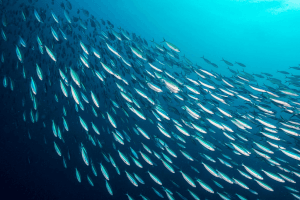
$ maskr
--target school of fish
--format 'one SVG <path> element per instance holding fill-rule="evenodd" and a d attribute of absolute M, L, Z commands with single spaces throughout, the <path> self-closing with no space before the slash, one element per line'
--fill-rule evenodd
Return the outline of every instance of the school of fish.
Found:
<path fill-rule="evenodd" d="M 286 190 L 290 195 L 287 199 L 300 199 L 299 189 L 300 175 L 300 103 L 299 99 L 300 75 L 294 75 L 300 66 L 290 67 L 289 71 L 277 71 L 286 76 L 285 80 L 274 78 L 271 73 L 252 74 L 245 72 L 246 65 L 240 62 L 233 62 L 223 59 L 213 62 L 200 54 L 198 62 L 201 66 L 188 59 L 188 52 L 182 53 L 180 48 L 167 40 L 167 36 L 160 41 L 148 41 L 121 28 L 115 28 L 111 22 L 97 19 L 85 9 L 76 10 L 68 0 L 61 1 L 58 13 L 53 0 L 38 6 L 31 0 L 25 3 L 0 0 L 2 10 L 1 29 L 1 76 L 4 88 L 24 96 L 16 101 L 22 102 L 23 109 L 20 125 L 33 124 L 32 128 L 41 124 L 45 145 L 51 145 L 57 156 L 62 158 L 64 167 L 74 172 L 74 179 L 81 183 L 87 181 L 92 187 L 97 180 L 102 187 L 106 187 L 109 194 L 113 196 L 121 185 L 112 185 L 113 173 L 117 174 L 127 180 L 133 187 L 137 187 L 136 192 L 123 194 L 128 199 L 199 199 L 200 193 L 210 199 L 260 199 L 260 193 L 269 192 L 270 198 L 275 190 Z M 67 165 L 73 156 L 81 157 L 85 167 Z M 145 184 L 156 197 L 149 198 L 141 191 Z M 228 68 L 230 76 L 218 74 L 218 68 Z M 76 152 L 71 152 L 68 146 L 72 140 L 78 147 Z M 51 112 L 52 106 L 59 115 L 48 117 L 44 111 Z M 226 190 L 234 184 L 241 188 L 233 193 Z M 32 135 L 29 127 L 28 135 L 31 140 Z M 30 105 L 31 109 L 25 109 L 25 105 Z M 209 179 L 203 178 L 203 174 L 207 174 Z M 243 189 L 248 191 L 247 198 L 244 193 Z M 181 168 L 182 162 L 189 163 Z M 96 152 L 102 156 L 95 157 Z M 140 169 L 145 173 L 137 173 Z M 30 30 L 30 35 L 24 33 Z M 149 177 L 154 181 L 147 181 Z"/>

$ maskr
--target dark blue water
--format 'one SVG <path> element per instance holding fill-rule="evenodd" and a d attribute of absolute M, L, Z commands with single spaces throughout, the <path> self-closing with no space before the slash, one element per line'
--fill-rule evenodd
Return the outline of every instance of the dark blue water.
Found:
<path fill-rule="evenodd" d="M 140 119 L 128 109 L 116 86 L 114 77 L 105 72 L 107 77 L 105 86 L 85 66 L 85 76 L 76 68 L 87 90 L 86 95 L 93 106 L 90 96 L 90 89 L 96 94 L 99 100 L 100 106 L 95 117 L 89 104 L 84 103 L 84 111 L 76 112 L 74 100 L 68 88 L 69 98 L 64 97 L 59 84 L 60 77 L 58 69 L 65 71 L 65 67 L 78 66 L 80 46 L 75 36 L 79 35 L 86 44 L 102 46 L 99 50 L 103 57 L 108 51 L 103 40 L 93 34 L 94 29 L 88 22 L 87 30 L 78 29 L 79 21 L 68 36 L 68 45 L 59 34 L 61 42 L 55 42 L 50 30 L 51 25 L 58 31 L 59 26 L 52 20 L 51 9 L 66 24 L 61 2 L 66 6 L 66 1 L 22 1 L 10 2 L 3 0 L 1 14 L 6 13 L 8 25 L 0 27 L 5 30 L 8 41 L 1 39 L 0 46 L 4 60 L 1 64 L 1 79 L 8 77 L 14 81 L 14 91 L 10 89 L 10 80 L 7 87 L 0 86 L 1 102 L 1 127 L 0 131 L 1 161 L 0 169 L 1 183 L 0 190 L 4 199 L 125 199 L 128 192 L 134 199 L 141 199 L 139 193 L 151 199 L 161 199 L 153 192 L 152 186 L 167 198 L 162 188 L 153 181 L 147 173 L 148 170 L 160 178 L 164 187 L 172 191 L 175 199 L 180 199 L 176 191 L 190 199 L 189 189 L 202 199 L 221 199 L 216 192 L 227 194 L 232 199 L 237 199 L 236 193 L 248 199 L 293 199 L 284 185 L 299 190 L 299 177 L 290 173 L 286 173 L 271 165 L 252 151 L 250 158 L 234 154 L 225 144 L 231 142 L 220 130 L 213 126 L 209 126 L 216 133 L 210 132 L 205 138 L 220 150 L 212 152 L 207 150 L 190 137 L 186 137 L 186 151 L 198 161 L 188 161 L 180 152 L 181 148 L 174 139 L 168 139 L 160 133 L 156 126 L 157 119 L 151 114 L 151 107 L 147 101 L 136 94 L 132 87 L 140 89 L 137 83 L 123 84 L 124 88 L 134 94 L 147 118 L 151 118 L 154 124 Z M 97 20 L 103 19 L 105 23 L 98 31 L 108 31 L 107 19 L 113 24 L 115 32 L 120 27 L 145 39 L 149 47 L 154 45 L 150 40 L 160 43 L 164 38 L 180 48 L 180 60 L 183 55 L 206 70 L 231 78 L 232 76 L 222 58 L 232 62 L 241 62 L 247 66 L 244 70 L 251 74 L 265 72 L 270 73 L 285 83 L 285 76 L 276 70 L 287 71 L 297 76 L 297 70 L 291 71 L 289 67 L 298 66 L 299 42 L 298 37 L 300 30 L 297 26 L 300 4 L 296 1 L 213 1 L 209 2 L 193 1 L 186 2 L 178 1 L 71 1 L 72 7 L 68 14 L 72 17 L 79 17 L 85 21 L 93 16 Z M 165 100 L 150 89 L 146 92 L 153 99 L 159 100 L 160 104 L 170 117 L 176 119 L 192 119 L 181 108 L 185 103 Z M 150 167 L 138 154 L 144 169 L 138 168 L 130 159 L 131 165 L 127 166 L 120 158 L 117 149 L 130 156 L 130 148 L 147 154 L 156 165 Z M 232 178 L 237 178 L 259 194 L 255 195 L 236 184 L 230 184 L 221 179 L 213 177 L 203 166 L 202 161 Z M 273 193 L 262 188 L 254 181 L 241 176 L 236 169 L 244 170 L 242 163 L 258 171 L 264 178 L 264 182 L 274 189 Z M 107 119 L 106 111 L 110 113 L 116 121 L 120 132 L 124 129 L 131 139 L 130 143 L 125 140 L 125 146 L 117 143 L 110 132 L 114 129 Z M 38 88 L 37 98 L 39 119 L 35 124 L 30 121 L 30 110 L 34 110 L 30 95 L 30 77 L 34 78 Z M 171 158 L 175 165 L 175 174 L 170 173 L 155 156 L 147 153 L 141 142 L 156 152 L 162 152 Z M 257 135 L 263 126 L 249 122 L 253 128 L 249 134 L 242 133 L 251 142 L 241 143 L 247 149 L 253 149 L 252 140 L 267 145 L 266 138 Z M 207 193 L 197 182 L 197 188 L 192 188 L 183 178 L 179 171 L 181 170 L 195 180 L 199 178 L 213 188 L 214 194 Z M 263 174 L 260 169 L 284 174 L 294 179 L 297 183 L 279 183 Z M 286 156 L 280 151 L 268 146 L 275 152 L 273 158 L 277 157 L 288 161 L 281 165 L 290 170 L 298 169 L 299 162 Z M 236 99 L 230 107 L 230 112 L 246 114 L 253 113 L 254 108 L 249 105 L 246 109 L 238 106 L 247 104 L 242 99 Z M 55 50 L 56 63 L 51 60 L 45 50 L 42 56 L 38 50 L 36 35 L 40 36 L 44 44 Z M 80 147 L 82 141 L 97 170 L 95 177 L 90 166 L 86 166 L 81 157 Z M 100 140 L 104 148 L 93 146 L 78 120 L 79 115 L 88 123 L 89 135 Z M 19 35 L 27 41 L 27 48 L 21 48 L 25 60 L 23 64 L 19 63 L 15 51 Z M 155 145 L 154 135 L 165 141 L 179 157 L 175 158 Z M 126 177 L 125 170 L 132 174 L 136 172 L 146 183 L 135 188 Z M 100 170 L 99 163 L 103 164 L 109 173 L 113 196 L 109 195 L 105 186 L 105 180 Z M 281 144 L 286 147 L 299 147 L 299 141 L 288 136 L 281 131 L 279 135 L 287 142 Z M 290 119 L 291 115 L 281 111 L 272 104 L 272 108 L 278 112 L 277 119 L 268 120 L 279 127 L 280 117 Z M 136 124 L 152 136 L 149 141 L 141 135 L 137 136 L 132 129 Z M 53 136 L 52 119 L 57 124 L 62 132 L 64 142 Z M 134 74 L 145 85 L 145 79 L 131 69 L 130 73 L 125 73 L 123 69 L 119 71 L 126 80 L 132 80 L 130 74 Z M 102 153 L 113 157 L 121 173 L 119 176 L 114 167 L 104 159 Z M 88 59 L 93 69 L 104 71 L 98 59 L 93 57 Z M 171 122 L 164 120 L 162 124 L 166 127 L 169 133 L 180 134 Z M 42 68 L 45 79 L 41 82 L 36 75 L 36 62 Z M 58 156 L 53 146 L 53 140 L 59 146 L 68 168 L 64 167 L 62 157 Z M 70 130 L 65 132 L 63 125 L 63 105 L 67 111 L 66 119 Z M 44 24 L 38 23 L 33 13 L 34 8 L 43 16 Z M 129 119 L 120 108 L 115 108 L 109 100 L 114 100 L 129 113 Z M 203 61 L 202 56 L 217 64 L 219 68 L 214 68 Z M 100 136 L 96 135 L 91 126 L 91 122 L 95 123 L 101 132 Z M 199 153 L 205 154 L 215 159 L 216 163 L 205 160 Z M 218 157 L 232 164 L 233 168 L 229 168 L 219 162 Z M 27 10 L 27 21 L 23 22 L 21 16 L 21 9 Z M 78 183 L 75 173 L 75 167 L 80 171 L 82 182 Z M 180 68 L 166 68 L 169 73 L 182 72 Z M 244 69 L 235 65 L 229 68 L 239 72 Z M 217 115 L 210 118 L 229 124 L 229 120 L 224 122 Z M 89 17 L 85 16 L 82 10 L 78 13 L 78 9 L 89 10 Z M 87 175 L 93 180 L 94 188 L 87 182 Z M 179 111 L 180 115 L 170 111 L 170 105 Z M 267 79 L 257 79 L 257 83 L 261 86 Z M 222 156 L 222 154 L 229 156 L 238 166 Z M 224 189 L 219 188 L 214 184 L 213 179 L 222 185 Z M 203 104 L 213 110 L 212 106 L 201 99 Z M 22 76 L 23 66 L 26 70 L 26 80 Z M 72 82 L 69 70 L 66 77 Z M 183 80 L 186 73 L 182 73 L 179 78 Z M 173 185 L 171 180 L 178 184 L 180 189 Z M 189 77 L 198 79 L 193 72 Z M 26 123 L 23 119 L 24 110 L 26 114 Z M 78 92 L 82 91 L 73 82 Z M 200 173 L 194 171 L 191 166 L 195 167 Z M 297 88 L 290 86 L 294 91 L 298 92 Z M 67 32 L 67 28 L 61 25 L 62 29 Z M 105 64 L 110 63 L 106 57 Z M 59 98 L 57 103 L 54 94 Z M 133 57 L 132 62 L 139 59 Z M 116 57 L 110 56 L 116 62 Z M 21 106 L 24 98 L 25 105 Z M 48 84 L 49 79 L 53 85 Z M 112 108 L 118 113 L 114 114 Z M 122 49 L 121 54 L 126 54 Z M 289 102 L 294 100 L 287 98 Z"/>

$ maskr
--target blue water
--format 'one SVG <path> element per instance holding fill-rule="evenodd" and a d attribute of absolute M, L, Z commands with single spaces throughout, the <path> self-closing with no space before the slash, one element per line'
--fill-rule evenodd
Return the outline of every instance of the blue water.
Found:
<path fill-rule="evenodd" d="M 235 61 L 245 63 L 247 67 L 247 71 L 255 73 L 266 72 L 276 73 L 276 70 L 282 70 L 286 69 L 290 66 L 295 66 L 299 64 L 298 54 L 300 42 L 298 38 L 300 30 L 296 23 L 300 16 L 299 9 L 299 3 L 295 1 L 289 5 L 297 8 L 277 13 L 280 7 L 285 8 L 284 4 L 289 1 L 257 1 L 257 3 L 246 1 L 225 0 L 219 1 L 215 0 L 211 1 L 173 1 L 169 0 L 161 1 L 145 1 L 133 0 L 129 2 L 116 0 L 117 1 L 74 1 L 81 7 L 86 7 L 96 16 L 110 20 L 115 26 L 124 28 L 144 37 L 148 40 L 154 39 L 157 42 L 163 41 L 163 37 L 167 40 L 178 46 L 181 50 L 193 63 L 204 64 L 203 60 L 199 58 L 204 55 L 208 59 L 217 63 L 220 67 L 218 70 L 223 73 L 226 64 L 219 62 L 223 56 L 223 58 L 233 62 Z"/>
<path fill-rule="evenodd" d="M 2 64 L 1 77 L 5 74 L 12 76 L 16 83 L 16 90 L 12 92 L 7 88 L 0 87 L 1 101 L 1 133 L 0 142 L 2 163 L 0 169 L 1 185 L 0 189 L 4 197 L 30 199 L 126 199 L 125 193 L 129 193 L 135 199 L 141 199 L 140 193 L 152 199 L 160 199 L 150 187 L 157 189 L 167 198 L 160 186 L 154 183 L 147 173 L 146 168 L 158 176 L 165 187 L 173 191 L 175 199 L 181 199 L 175 194 L 176 190 L 191 200 L 187 187 L 194 192 L 202 199 L 220 199 L 216 192 L 229 193 L 233 199 L 237 199 L 236 192 L 249 199 L 293 199 L 283 185 L 267 177 L 259 168 L 272 172 L 274 168 L 257 158 L 248 159 L 232 154 L 232 150 L 222 147 L 222 153 L 230 156 L 235 162 L 253 167 L 264 177 L 264 182 L 273 188 L 274 192 L 266 191 L 255 182 L 242 177 L 235 169 L 245 169 L 233 165 L 234 170 L 227 168 L 218 161 L 214 164 L 200 157 L 198 152 L 226 160 L 218 151 L 217 155 L 202 148 L 199 144 L 195 145 L 187 139 L 188 152 L 200 161 L 204 160 L 209 165 L 232 177 L 236 177 L 260 194 L 255 195 L 235 184 L 231 185 L 223 180 L 214 178 L 198 163 L 188 161 L 180 154 L 178 146 L 173 142 L 167 142 L 171 149 L 175 150 L 179 158 L 175 159 L 165 152 L 172 160 L 176 160 L 176 165 L 193 178 L 201 178 L 215 190 L 215 194 L 209 194 L 197 182 L 197 188 L 192 188 L 184 180 L 178 170 L 172 175 L 154 156 L 150 157 L 158 166 L 150 166 L 143 162 L 144 169 L 140 169 L 131 161 L 131 166 L 127 167 L 120 159 L 118 153 L 113 149 L 112 142 L 116 143 L 117 148 L 129 155 L 129 146 L 121 146 L 112 139 L 112 134 L 103 133 L 101 127 L 112 129 L 110 123 L 99 115 L 96 120 L 91 111 L 79 113 L 81 117 L 88 122 L 91 130 L 90 121 L 96 121 L 98 127 L 102 133 L 100 137 L 104 147 L 103 149 L 93 147 L 90 142 L 86 147 L 97 169 L 98 177 L 93 176 L 91 169 L 83 163 L 79 149 L 79 141 L 88 141 L 84 131 L 79 123 L 77 113 L 74 108 L 74 100 L 69 97 L 70 105 L 67 109 L 70 132 L 64 131 L 65 143 L 57 141 L 65 157 L 69 150 L 71 159 L 67 163 L 67 170 L 63 166 L 63 162 L 53 148 L 53 137 L 50 120 L 55 119 L 62 131 L 62 105 L 69 105 L 63 97 L 58 84 L 53 86 L 45 97 L 40 96 L 39 104 L 40 122 L 32 124 L 28 115 L 26 124 L 21 118 L 24 110 L 28 113 L 32 107 L 28 92 L 28 82 L 19 82 L 22 77 L 22 67 L 14 71 L 16 57 L 15 52 L 14 39 L 9 45 L 1 40 L 1 52 L 5 53 L 8 63 Z M 181 51 L 180 56 L 184 55 L 193 62 L 208 70 L 212 70 L 219 74 L 232 76 L 222 58 L 231 62 L 241 62 L 247 66 L 244 70 L 251 73 L 267 72 L 284 81 L 285 76 L 276 70 L 288 71 L 296 75 L 298 71 L 289 71 L 290 66 L 299 66 L 300 29 L 298 23 L 300 16 L 300 6 L 298 2 L 290 0 L 276 1 L 238 1 L 233 0 L 211 1 L 141 1 L 137 0 L 85 1 L 71 1 L 73 8 L 70 12 L 70 16 L 77 16 L 77 8 L 84 8 L 97 19 L 109 20 L 115 28 L 120 27 L 145 39 L 152 45 L 150 40 L 160 43 L 164 39 L 176 45 Z M 147 133 L 161 135 L 156 128 L 150 127 L 148 122 L 141 121 L 130 113 L 130 123 L 121 123 L 119 117 L 126 117 L 117 109 L 118 115 L 114 117 L 124 130 L 139 124 Z M 40 34 L 47 45 L 52 36 L 50 30 L 29 30 L 25 28 L 20 33 L 30 44 L 35 42 L 36 33 Z M 38 1 L 33 7 L 46 9 L 48 19 L 51 11 L 45 7 L 47 2 L 58 17 L 63 18 L 63 10 L 60 6 L 61 1 L 55 1 L 54 5 L 47 1 Z M 140 143 L 142 142 L 152 149 L 159 149 L 141 136 L 136 136 L 132 131 L 130 138 L 140 138 L 130 145 L 135 151 L 144 150 Z M 105 181 L 98 166 L 102 161 L 110 175 L 110 181 L 114 194 L 110 196 L 105 187 Z M 129 181 L 125 174 L 125 169 L 142 177 L 146 184 L 135 188 Z M 103 159 L 101 152 L 110 154 L 116 160 L 122 176 L 117 175 L 115 169 Z M 25 64 L 29 74 L 35 74 L 35 61 L 42 62 L 39 57 L 34 57 Z M 105 97 L 116 100 L 112 92 L 108 97 L 99 92 L 102 111 L 105 116 Z M 300 163 L 276 151 L 277 156 L 288 161 L 293 167 Z M 221 144 L 229 141 L 223 134 L 215 135 L 214 136 Z M 82 183 L 78 183 L 75 176 L 75 167 L 79 168 L 82 178 Z M 299 190 L 299 178 L 289 174 L 298 184 L 284 184 Z M 219 68 L 214 68 L 205 63 L 202 56 L 217 64 Z M 17 38 L 18 27 L 12 27 L 9 36 Z M 55 70 L 58 66 L 47 57 L 48 66 Z M 91 188 L 86 178 L 87 173 L 92 179 L 95 186 Z M 38 91 L 41 96 L 44 87 L 34 75 L 39 86 Z M 223 185 L 225 189 L 220 189 L 213 183 L 212 179 Z M 31 8 L 28 19 L 36 22 Z M 26 101 L 25 109 L 21 106 L 21 100 L 25 95 Z M 106 86 L 114 91 L 114 86 L 111 80 Z M 54 93 L 59 95 L 59 103 L 54 102 Z M 231 69 L 242 71 L 241 67 L 234 65 Z M 18 6 L 10 5 L 9 9 L 20 10 Z M 57 71 L 51 80 L 60 79 Z M 200 170 L 199 174 L 191 169 L 191 165 Z M 11 23 L 20 24 L 10 15 Z M 175 187 L 170 180 L 179 184 L 180 188 Z M 259 86 L 267 81 L 258 79 Z M 95 86 L 97 82 L 83 80 Z M 258 133 L 259 128 L 255 127 L 252 134 Z M 102 85 L 92 90 L 101 91 Z M 43 120 L 47 124 L 45 129 L 42 125 Z M 173 104 L 177 109 L 181 109 L 178 104 Z M 168 103 L 164 101 L 163 106 L 168 107 Z M 170 117 L 175 117 L 174 113 L 169 113 Z M 178 69 L 167 69 L 172 72 Z M 71 42 L 71 46 L 79 45 Z M 30 131 L 31 139 L 27 138 Z M 47 140 L 46 146 L 43 139 Z M 233 109 L 238 112 L 238 108 Z"/>

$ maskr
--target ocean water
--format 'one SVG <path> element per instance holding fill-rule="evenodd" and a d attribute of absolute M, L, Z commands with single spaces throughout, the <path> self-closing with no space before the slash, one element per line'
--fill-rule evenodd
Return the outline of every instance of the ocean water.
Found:
<path fill-rule="evenodd" d="M 132 0 L 92 1 L 62 0 L 48 1 L 13 1 L 1 0 L 0 76 L 3 83 L 0 88 L 1 96 L 1 161 L 0 170 L 2 199 L 128 199 L 127 193 L 134 199 L 142 199 L 141 194 L 149 199 L 161 199 L 151 188 L 155 188 L 165 198 L 183 199 L 177 193 L 188 199 L 194 199 L 189 190 L 202 199 L 222 199 L 220 194 L 229 199 L 300 199 L 299 173 L 300 157 L 299 138 L 300 134 L 299 105 L 299 40 L 300 30 L 298 26 L 300 3 L 294 0 L 277 0 L 169 1 L 144 1 Z M 108 192 L 105 179 L 100 168 L 100 162 L 106 168 L 113 195 Z M 125 173 L 137 174 L 145 183 L 137 182 L 138 187 L 134 186 Z M 252 168 L 264 178 L 258 184 L 255 177 L 243 165 Z M 174 169 L 175 173 L 170 172 L 154 152 L 160 155 Z M 206 169 L 202 162 L 222 173 L 215 177 Z M 143 168 L 139 168 L 132 159 L 134 155 L 129 148 L 134 149 Z M 207 192 L 196 180 L 201 178 L 214 192 Z M 107 162 L 103 154 L 112 157 L 120 172 L 120 176 L 111 162 Z M 71 76 L 71 68 L 79 75 L 80 88 Z M 167 86 L 169 80 L 173 85 L 184 100 L 180 100 L 174 91 Z M 118 151 L 122 152 L 130 161 L 130 167 L 122 161 Z M 142 157 L 139 150 L 152 159 L 153 165 L 149 165 Z M 81 144 L 86 148 L 88 165 L 83 160 Z M 148 170 L 159 178 L 162 185 L 157 184 L 149 175 Z M 53 121 L 61 132 L 61 138 L 53 133 Z M 275 174 L 283 183 L 271 178 L 261 170 Z M 186 181 L 181 171 L 192 179 L 196 188 Z M 135 131 L 138 126 L 145 131 L 150 139 Z M 81 182 L 76 179 L 75 167 L 80 172 Z M 188 152 L 193 161 L 186 158 L 180 151 Z M 199 132 L 192 124 L 202 127 L 206 133 Z M 89 130 L 84 129 L 79 117 L 83 119 Z M 36 64 L 42 72 L 42 81 L 38 75 Z M 107 112 L 111 115 L 116 124 L 116 128 L 108 117 Z M 162 134 L 158 127 L 166 131 L 170 138 Z M 71 24 L 66 20 L 65 9 L 70 17 Z M 238 170 L 245 172 L 252 180 L 240 174 Z M 99 129 L 99 136 L 92 127 L 92 123 Z M 63 93 L 61 83 L 66 88 L 67 98 Z M 230 113 L 230 117 L 221 112 L 220 108 Z M 68 125 L 68 132 L 63 123 L 63 116 Z M 233 178 L 245 184 L 246 190 Z M 122 94 L 137 102 L 129 102 Z M 78 96 L 71 93 L 71 84 Z M 221 174 L 226 174 L 233 183 L 227 180 Z M 138 94 L 136 89 L 141 91 L 148 97 Z M 95 57 L 94 47 L 101 58 Z M 58 146 L 61 156 L 54 147 L 54 143 Z M 143 143 L 150 149 L 151 154 L 144 148 Z M 90 94 L 95 93 L 97 104 Z M 94 165 L 97 176 L 93 172 L 91 165 Z M 82 110 L 77 103 L 77 99 L 84 108 Z M 82 96 L 81 92 L 87 97 L 87 103 Z M 87 175 L 91 179 L 93 187 L 87 179 Z M 208 160 L 206 155 L 212 158 L 215 162 Z M 223 186 L 218 187 L 214 180 Z M 42 42 L 38 44 L 37 35 Z M 104 68 L 101 62 L 110 69 Z M 103 81 L 97 75 L 98 71 Z M 261 133 L 268 133 L 269 137 Z M 84 61 L 89 63 L 88 68 Z"/>

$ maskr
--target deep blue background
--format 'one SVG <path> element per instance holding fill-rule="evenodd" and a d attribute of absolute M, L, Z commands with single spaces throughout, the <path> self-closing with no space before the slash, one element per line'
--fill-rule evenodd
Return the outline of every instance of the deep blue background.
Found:
<path fill-rule="evenodd" d="M 192 62 L 204 65 L 203 60 L 199 57 L 204 56 L 219 65 L 219 69 L 213 69 L 222 74 L 229 74 L 224 63 L 219 61 L 223 58 L 232 62 L 237 61 L 247 64 L 246 70 L 253 73 L 270 72 L 282 79 L 282 75 L 276 74 L 276 70 L 287 70 L 289 66 L 294 66 L 298 64 L 300 30 L 297 24 L 300 15 L 297 7 L 283 7 L 284 1 L 265 2 L 227 1 L 162 1 L 116 1 L 72 1 L 74 16 L 78 8 L 84 8 L 97 18 L 110 20 L 116 27 L 120 26 L 129 32 L 133 32 L 150 41 L 153 37 L 156 42 L 160 42 L 163 38 L 177 45 L 180 49 Z M 114 191 L 114 199 L 124 199 L 126 192 L 139 199 L 135 189 L 124 175 L 125 164 L 118 158 L 118 154 L 113 149 L 111 143 L 112 135 L 106 144 L 104 152 L 110 152 L 117 162 L 122 175 L 118 176 L 111 164 L 104 162 L 100 151 L 94 152 L 94 148 L 88 148 L 91 157 L 95 158 L 94 163 L 97 168 L 98 177 L 94 177 L 90 169 L 85 166 L 72 136 L 65 136 L 66 143 L 71 153 L 71 159 L 66 170 L 63 166 L 62 159 L 58 157 L 53 147 L 53 141 L 49 139 L 47 145 L 44 144 L 44 136 L 51 138 L 52 134 L 50 119 L 60 120 L 61 130 L 62 102 L 58 104 L 56 112 L 48 111 L 44 114 L 40 109 L 40 121 L 45 114 L 47 128 L 43 129 L 41 123 L 24 125 L 22 118 L 21 98 L 18 92 L 12 92 L 7 88 L 0 87 L 1 101 L 1 121 L 0 158 L 1 184 L 0 191 L 4 197 L 28 199 L 109 199 L 110 195 L 106 192 L 105 183 L 98 164 L 102 160 L 112 177 L 110 183 Z M 190 198 L 186 190 L 189 186 L 185 182 L 178 171 L 173 176 L 159 163 L 160 168 L 156 167 L 150 167 L 143 161 L 144 167 L 150 170 L 160 178 L 165 186 L 175 192 L 176 190 Z M 131 167 L 127 169 L 140 175 L 147 184 L 138 187 L 140 192 L 151 199 L 158 199 L 151 189 L 152 186 L 162 191 L 150 178 L 145 169 L 139 169 L 132 163 Z M 237 185 L 230 185 L 221 179 L 217 179 L 225 188 L 228 193 L 232 194 L 236 192 L 250 199 L 256 197 Z M 70 133 L 76 135 L 80 138 L 84 138 L 84 132 L 79 127 L 77 115 L 69 121 Z M 280 198 L 288 194 L 279 183 L 266 178 L 265 182 L 275 190 L 272 199 L 276 199 L 276 194 L 280 194 Z M 206 181 L 212 188 L 217 189 L 211 180 L 212 176 L 198 163 L 193 165 L 200 170 L 199 178 Z M 268 199 L 268 192 L 261 188 L 254 182 L 238 178 L 259 193 L 261 198 Z M 188 174 L 196 174 L 189 167 L 190 163 L 180 155 L 176 164 Z M 213 164 L 205 161 L 210 165 L 231 176 L 240 176 L 236 170 L 229 169 L 219 163 Z M 216 198 L 217 194 L 211 195 L 198 186 L 194 191 L 202 198 Z M 268 166 L 254 159 L 245 164 L 253 166 L 262 166 L 267 170 Z M 79 184 L 76 179 L 74 167 L 80 168 L 83 181 Z M 64 17 L 59 2 L 55 1 L 55 14 Z M 200 151 L 210 155 L 214 155 L 199 146 L 190 146 L 190 150 Z M 86 182 L 86 174 L 90 174 L 96 186 L 92 187 Z M 181 188 L 177 189 L 169 181 L 169 176 L 177 183 L 181 183 Z M 97 125 L 111 128 L 109 123 L 99 120 Z M 16 90 L 28 91 L 26 87 L 19 84 Z M 150 133 L 153 129 L 147 128 L 146 123 L 140 123 L 143 128 Z M 65 156 L 67 151 L 66 145 L 59 143 Z M 28 113 L 32 105 L 28 100 L 25 108 Z M 34 4 L 45 8 L 45 1 Z M 86 114 L 82 114 L 86 121 L 93 120 Z M 1 51 L 8 51 L 7 47 L 1 43 Z M 154 147 L 143 138 L 141 140 L 150 147 Z M 32 140 L 28 139 L 27 130 L 31 132 Z M 122 152 L 129 152 L 128 147 L 122 147 Z M 39 108 L 46 108 L 46 104 L 40 103 Z M 200 160 L 201 156 L 194 153 L 194 157 Z M 101 134 L 103 142 L 107 135 Z M 48 98 L 53 101 L 52 93 Z M 231 158 L 238 160 L 238 155 Z M 74 111 L 73 104 L 69 109 Z M 241 69 L 235 65 L 233 69 Z M 172 149 L 178 148 L 173 144 Z M 227 155 L 230 151 L 222 152 Z M 34 20 L 32 13 L 30 20 Z M 13 45 L 10 52 L 14 52 Z M 14 124 L 18 120 L 18 127 Z M 45 36 L 52 37 L 51 33 Z M 16 99 L 16 104 L 11 100 Z M 294 162 L 285 157 L 288 161 Z M 60 88 L 56 85 L 59 92 Z"/>

